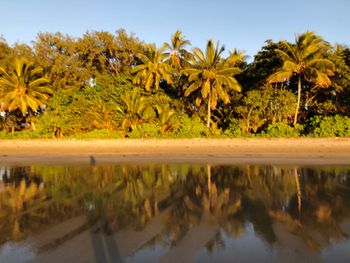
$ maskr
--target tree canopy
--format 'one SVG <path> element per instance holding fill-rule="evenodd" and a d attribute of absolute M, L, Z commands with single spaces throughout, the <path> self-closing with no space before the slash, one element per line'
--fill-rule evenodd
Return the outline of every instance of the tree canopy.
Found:
<path fill-rule="evenodd" d="M 347 125 L 350 114 L 350 48 L 346 45 L 332 45 L 312 31 L 296 34 L 295 42 L 267 40 L 250 62 L 243 50 L 232 47 L 226 51 L 224 47 L 212 40 L 207 41 L 205 51 L 193 46 L 180 29 L 176 31 L 159 47 L 152 43 L 146 43 L 133 34 L 129 34 L 122 28 L 113 33 L 102 31 L 88 31 L 80 37 L 74 37 L 60 33 L 39 33 L 31 44 L 16 43 L 10 46 L 4 38 L 0 38 L 0 130 L 4 131 L 3 136 L 61 137 L 65 136 L 128 137 L 191 137 L 214 136 L 224 137 L 247 136 L 291 136 L 323 134 L 330 136 L 348 136 Z M 24 132 L 26 117 L 38 128 L 32 133 Z M 325 129 L 329 123 L 333 123 L 333 130 Z M 9 136 L 8 131 L 17 132 Z"/>

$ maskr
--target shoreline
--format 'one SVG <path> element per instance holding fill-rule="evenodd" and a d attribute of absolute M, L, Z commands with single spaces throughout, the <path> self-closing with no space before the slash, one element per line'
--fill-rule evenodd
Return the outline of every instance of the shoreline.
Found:
<path fill-rule="evenodd" d="M 116 139 L 80 140 L 56 139 L 10 140 L 0 140 L 0 164 L 12 165 L 25 164 L 89 164 L 92 156 L 96 163 L 200 163 L 227 164 L 289 164 L 312 165 L 345 165 L 350 164 L 350 138 L 297 138 L 289 139 L 245 138 L 243 139 Z"/>

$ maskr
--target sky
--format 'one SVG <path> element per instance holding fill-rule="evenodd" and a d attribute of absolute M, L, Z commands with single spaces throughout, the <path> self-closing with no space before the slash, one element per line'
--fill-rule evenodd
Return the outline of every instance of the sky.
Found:
<path fill-rule="evenodd" d="M 129 33 L 133 33 L 144 42 L 155 43 L 159 46 L 165 42 L 169 42 L 172 34 L 178 29 L 191 41 L 193 47 L 205 48 L 206 43 L 209 39 L 218 40 L 229 50 L 236 48 L 245 51 L 248 56 L 253 57 L 268 39 L 293 41 L 296 33 L 302 33 L 308 30 L 314 31 L 332 44 L 338 43 L 350 45 L 350 0 L 215 0 L 90 0 L 0 0 L 0 35 L 11 45 L 17 42 L 32 43 L 39 32 L 59 32 L 78 38 L 88 31 L 96 30 L 108 31 L 112 33 L 121 28 L 125 29 Z"/>

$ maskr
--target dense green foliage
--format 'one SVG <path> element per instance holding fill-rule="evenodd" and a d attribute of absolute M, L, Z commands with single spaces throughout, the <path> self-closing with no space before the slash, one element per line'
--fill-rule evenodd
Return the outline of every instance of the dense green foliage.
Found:
<path fill-rule="evenodd" d="M 268 125 L 265 132 L 261 132 L 263 133 L 261 135 L 265 137 L 281 137 L 285 138 L 294 137 L 298 137 L 303 128 L 302 126 L 298 125 L 292 127 L 285 123 L 279 122 L 275 123 L 272 123 Z"/>
<path fill-rule="evenodd" d="M 332 137 L 337 136 L 341 137 L 350 136 L 350 118 L 345 116 L 336 115 L 334 116 L 317 116 L 313 118 L 311 118 L 309 122 L 308 132 L 311 136 L 320 137 Z"/>
<path fill-rule="evenodd" d="M 349 136 L 350 90 L 350 48 L 344 45 L 331 45 L 313 32 L 306 32 L 297 36 L 294 43 L 268 40 L 249 64 L 243 51 L 233 49 L 224 57 L 224 46 L 215 45 L 213 40 L 208 41 L 204 51 L 192 46 L 190 42 L 178 29 L 171 37 L 169 42 L 158 48 L 153 44 L 146 43 L 120 29 L 114 34 L 102 31 L 87 32 L 80 39 L 58 33 L 40 33 L 31 45 L 17 43 L 11 46 L 1 37 L 0 42 L 0 138 L 146 138 L 150 137 L 165 138 L 229 137 L 255 136 L 278 137 L 315 136 Z"/>

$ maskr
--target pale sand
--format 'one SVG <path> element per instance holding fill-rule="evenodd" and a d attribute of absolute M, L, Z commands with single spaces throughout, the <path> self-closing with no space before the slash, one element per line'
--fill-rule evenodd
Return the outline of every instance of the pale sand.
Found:
<path fill-rule="evenodd" d="M 305 138 L 298 139 L 147 139 L 81 140 L 0 140 L 0 164 L 25 164 L 36 163 L 49 164 L 76 163 L 89 164 L 92 156 L 97 163 L 202 163 L 225 164 L 241 163 L 302 164 L 350 164 L 350 138 L 315 139 Z"/>

